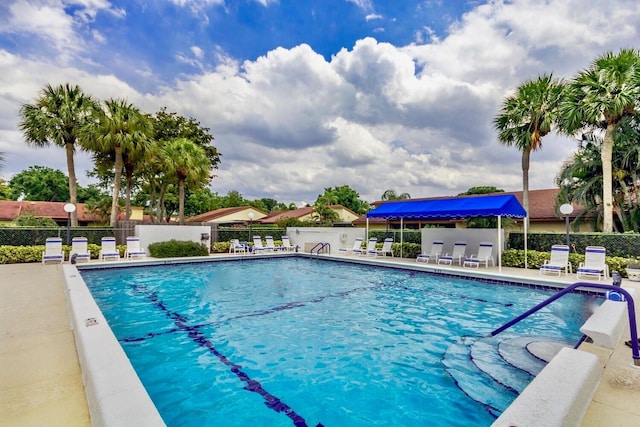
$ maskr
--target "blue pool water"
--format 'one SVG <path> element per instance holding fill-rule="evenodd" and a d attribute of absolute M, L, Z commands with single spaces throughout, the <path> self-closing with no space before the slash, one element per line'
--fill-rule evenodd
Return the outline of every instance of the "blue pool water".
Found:
<path fill-rule="evenodd" d="M 594 297 L 570 294 L 495 338 L 482 338 L 491 331 L 549 296 L 554 292 L 414 272 L 295 257 L 291 258 L 80 271 L 83 277 L 168 426 L 292 426 L 415 426 L 489 426 L 545 364 L 527 354 L 526 345 L 537 340 L 574 344 L 580 339 L 579 327 L 587 319 Z"/>

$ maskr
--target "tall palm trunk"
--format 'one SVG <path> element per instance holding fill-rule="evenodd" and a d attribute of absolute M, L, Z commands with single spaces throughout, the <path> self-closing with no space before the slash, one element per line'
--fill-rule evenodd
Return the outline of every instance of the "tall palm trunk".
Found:
<path fill-rule="evenodd" d="M 68 172 L 69 192 L 70 198 L 69 202 L 77 206 L 77 183 L 75 171 L 74 156 L 74 142 L 66 142 L 65 145 L 66 157 L 68 168 Z M 78 222 L 77 209 L 70 214 L 72 228 L 73 227 L 78 227 Z"/>
<path fill-rule="evenodd" d="M 603 194 L 603 232 L 610 233 L 613 231 L 613 216 L 612 171 L 612 157 L 614 141 L 613 137 L 616 127 L 615 123 L 608 123 L 605 134 L 601 150 L 602 172 L 603 184 L 602 182 Z"/>
<path fill-rule="evenodd" d="M 180 180 L 179 178 L 179 223 L 184 226 L 184 207 L 185 191 L 184 186 L 185 188 L 185 180 L 181 178 Z"/>
<path fill-rule="evenodd" d="M 529 230 L 529 193 L 528 195 L 529 187 L 529 180 L 530 158 L 531 149 L 523 149 L 522 160 L 522 167 L 523 195 L 523 206 L 526 213 L 526 217 L 524 218 L 525 224 L 525 229 Z"/>
<path fill-rule="evenodd" d="M 114 228 L 117 226 L 119 211 L 119 196 L 121 185 L 121 180 L 123 165 L 122 147 L 118 145 L 115 148 L 115 155 L 114 186 L 110 222 L 110 226 Z"/>

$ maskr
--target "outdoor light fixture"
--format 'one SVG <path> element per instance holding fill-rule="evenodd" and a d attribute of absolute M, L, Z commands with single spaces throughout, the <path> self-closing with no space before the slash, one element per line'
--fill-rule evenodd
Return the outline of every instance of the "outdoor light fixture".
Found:
<path fill-rule="evenodd" d="M 249 232 L 249 236 L 248 241 L 249 243 L 252 239 L 252 221 L 254 217 L 254 214 L 251 212 L 248 213 L 248 218 L 250 221 Z"/>
<path fill-rule="evenodd" d="M 71 203 L 66 203 L 63 208 L 65 212 L 67 212 L 68 216 L 67 227 L 67 237 L 66 242 L 67 240 L 67 245 L 70 245 L 70 237 L 71 217 L 71 213 L 75 212 L 76 208 L 75 204 Z"/>
<path fill-rule="evenodd" d="M 572 205 L 570 204 L 562 204 L 559 209 L 561 213 L 565 216 L 566 234 L 566 243 L 568 247 L 570 244 L 570 237 L 569 220 L 569 216 L 573 211 L 574 210 Z"/>

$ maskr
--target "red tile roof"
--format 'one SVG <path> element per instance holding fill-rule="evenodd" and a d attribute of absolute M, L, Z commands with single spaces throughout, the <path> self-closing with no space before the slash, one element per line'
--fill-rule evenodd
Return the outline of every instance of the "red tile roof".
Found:
<path fill-rule="evenodd" d="M 0 200 L 0 221 L 12 221 L 19 216 L 25 214 L 31 214 L 37 217 L 47 217 L 59 221 L 66 220 L 69 216 L 64 210 L 64 206 L 66 202 L 21 201 L 20 201 Z M 91 213 L 87 210 L 84 203 L 76 203 L 79 222 L 98 222 L 102 220 L 98 216 Z"/>

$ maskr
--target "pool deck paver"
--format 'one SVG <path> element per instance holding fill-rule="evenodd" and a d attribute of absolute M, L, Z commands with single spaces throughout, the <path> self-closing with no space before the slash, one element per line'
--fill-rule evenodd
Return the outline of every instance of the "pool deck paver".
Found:
<path fill-rule="evenodd" d="M 69 322 L 63 275 L 60 264 L 31 264 L 0 265 L 0 427 L 49 426 L 82 427 L 91 425 L 73 334 Z M 629 337 L 628 329 L 616 349 L 610 350 L 584 342 L 579 349 L 597 354 L 604 367 L 601 383 L 581 425 L 585 427 L 640 427 L 640 369 L 632 367 L 631 350 L 623 344 Z M 540 278 L 538 271 L 504 267 L 499 274 L 513 278 Z M 550 282 L 575 283 L 575 275 L 559 277 L 543 276 Z M 637 289 L 636 295 L 640 295 L 640 284 L 624 280 L 623 286 Z M 387 261 L 415 264 L 415 261 L 386 258 Z M 498 273 L 498 267 L 478 270 Z M 440 267 L 441 272 L 447 268 L 462 269 L 462 267 Z"/>
<path fill-rule="evenodd" d="M 0 426 L 46 426 L 77 427 L 90 426 L 90 417 L 85 396 L 81 370 L 76 352 L 74 338 L 69 321 L 62 272 L 59 264 L 32 264 L 0 265 Z"/>

